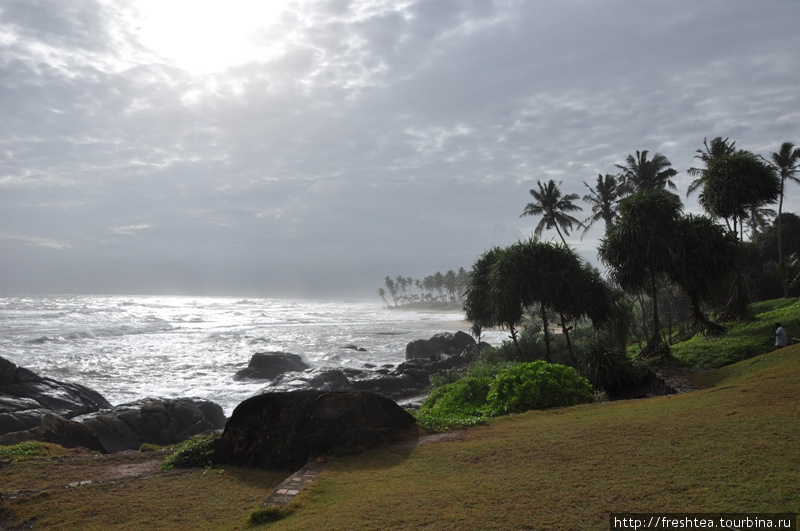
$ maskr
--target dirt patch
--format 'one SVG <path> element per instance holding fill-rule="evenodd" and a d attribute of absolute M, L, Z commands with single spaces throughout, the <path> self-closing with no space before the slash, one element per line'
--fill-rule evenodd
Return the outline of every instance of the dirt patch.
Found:
<path fill-rule="evenodd" d="M 161 459 L 156 459 L 147 461 L 135 463 L 123 464 L 109 467 L 102 471 L 94 480 L 101 480 L 122 479 L 152 474 L 159 471 L 162 463 Z"/>

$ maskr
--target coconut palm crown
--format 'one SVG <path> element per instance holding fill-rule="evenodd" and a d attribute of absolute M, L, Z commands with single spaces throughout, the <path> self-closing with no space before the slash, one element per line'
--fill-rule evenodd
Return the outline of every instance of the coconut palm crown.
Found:
<path fill-rule="evenodd" d="M 529 191 L 535 201 L 527 204 L 524 211 L 519 217 L 529 215 L 542 216 L 534 231 L 536 238 L 541 237 L 543 230 L 555 228 L 562 241 L 566 245 L 564 234 L 569 235 L 574 226 L 583 227 L 583 223 L 567 213 L 583 210 L 572 202 L 580 198 L 577 194 L 568 194 L 563 197 L 559 188 L 561 181 L 557 184 L 551 179 L 544 185 L 541 181 L 537 181 L 538 190 L 533 189 Z"/>

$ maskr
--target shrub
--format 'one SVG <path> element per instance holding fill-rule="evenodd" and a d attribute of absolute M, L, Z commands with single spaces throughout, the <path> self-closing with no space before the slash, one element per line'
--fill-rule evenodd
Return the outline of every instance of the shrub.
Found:
<path fill-rule="evenodd" d="M 581 360 L 583 374 L 595 388 L 606 392 L 611 396 L 617 396 L 625 390 L 632 388 L 644 383 L 644 372 L 634 366 L 624 351 L 613 348 L 609 342 L 603 339 L 585 341 L 586 347 Z"/>
<path fill-rule="evenodd" d="M 500 415 L 529 410 L 572 405 L 593 402 L 592 385 L 584 378 L 580 376 L 574 368 L 538 361 L 511 366 L 503 371 L 491 383 L 487 399 L 487 414 Z"/>
<path fill-rule="evenodd" d="M 165 449 L 158 445 L 150 443 L 144 443 L 139 447 L 139 452 L 143 453 L 150 452 L 157 452 L 162 450 Z"/>
<path fill-rule="evenodd" d="M 47 446 L 40 442 L 36 441 L 26 441 L 10 446 L 0 446 L 0 459 L 20 459 L 22 458 L 48 456 L 48 451 Z"/>
<path fill-rule="evenodd" d="M 491 381 L 491 377 L 476 377 L 468 376 L 455 382 L 436 388 L 423 403 L 416 414 L 419 425 L 424 428 L 436 431 L 442 431 L 450 428 L 474 425 L 483 422 L 483 408 L 485 404 Z"/>
<path fill-rule="evenodd" d="M 213 465 L 213 457 L 221 434 L 217 432 L 206 434 L 201 434 L 186 440 L 179 445 L 174 453 L 165 459 L 162 470 L 169 470 L 173 468 L 188 468 L 192 467 L 209 468 Z"/>

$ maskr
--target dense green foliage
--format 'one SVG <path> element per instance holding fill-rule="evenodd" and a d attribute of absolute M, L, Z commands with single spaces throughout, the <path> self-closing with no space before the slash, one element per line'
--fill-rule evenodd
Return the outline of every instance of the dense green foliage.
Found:
<path fill-rule="evenodd" d="M 490 386 L 491 378 L 485 377 L 466 377 L 455 382 L 436 388 L 429 396 L 417 412 L 417 420 L 419 425 L 426 429 L 440 431 L 456 427 L 464 427 L 479 424 L 485 421 L 484 409 Z"/>
<path fill-rule="evenodd" d="M 213 465 L 213 456 L 220 438 L 221 434 L 216 432 L 206 434 L 201 434 L 188 439 L 180 444 L 174 453 L 167 458 L 162 466 L 162 470 L 169 470 L 175 468 L 188 468 L 193 467 L 208 468 Z"/>
<path fill-rule="evenodd" d="M 491 369 L 486 365 L 461 379 L 435 388 L 416 413 L 418 424 L 426 429 L 438 431 L 481 424 L 491 417 L 529 410 L 565 406 L 591 402 L 593 395 L 591 384 L 572 368 L 539 360 L 535 362 L 496 365 Z"/>
<path fill-rule="evenodd" d="M 538 361 L 513 365 L 502 372 L 492 381 L 487 399 L 487 409 L 493 416 L 524 411 L 531 409 L 541 409 L 593 402 L 592 387 L 586 379 L 580 376 L 574 368 Z"/>

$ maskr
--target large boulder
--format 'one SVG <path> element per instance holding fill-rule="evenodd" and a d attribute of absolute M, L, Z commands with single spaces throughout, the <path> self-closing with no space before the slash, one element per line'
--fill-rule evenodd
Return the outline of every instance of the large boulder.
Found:
<path fill-rule="evenodd" d="M 436 359 L 442 357 L 442 355 L 451 356 L 455 356 L 460 354 L 476 343 L 472 336 L 459 330 L 455 335 L 448 332 L 439 333 L 426 340 L 421 339 L 413 341 L 407 344 L 406 349 L 406 359 Z"/>
<path fill-rule="evenodd" d="M 284 352 L 261 352 L 253 354 L 249 362 L 248 367 L 237 372 L 234 376 L 234 380 L 251 379 L 267 379 L 272 380 L 285 373 L 290 372 L 298 372 L 303 371 L 309 368 L 298 355 Z"/>
<path fill-rule="evenodd" d="M 254 396 L 241 403 L 234 411 L 226 426 L 215 455 L 215 463 L 274 470 L 299 469 L 310 457 L 338 450 L 350 452 L 361 450 L 397 439 L 404 431 L 414 425 L 415 419 L 394 402 L 382 396 L 365 392 L 333 392 L 300 391 L 284 393 L 270 393 Z"/>
<path fill-rule="evenodd" d="M 53 414 L 66 418 L 70 418 L 107 408 L 112 408 L 111 404 L 99 393 L 79 384 L 67 383 L 40 376 L 27 369 L 19 367 L 7 359 L 0 357 L 0 435 L 20 431 L 28 430 L 39 426 L 46 415 Z"/>
<path fill-rule="evenodd" d="M 81 419 L 83 423 L 95 433 L 103 446 L 110 453 L 138 448 L 145 443 L 160 445 L 176 444 L 197 434 L 223 429 L 226 420 L 221 407 L 213 402 L 189 399 L 145 399 L 143 400 L 118 406 L 108 411 L 104 411 Z"/>
<path fill-rule="evenodd" d="M 94 432 L 84 424 L 52 414 L 48 414 L 43 419 L 40 425 L 31 429 L 13 432 L 0 436 L 0 445 L 9 446 L 32 440 L 47 442 L 57 444 L 65 448 L 73 448 L 80 447 L 103 453 L 107 453 Z"/>

